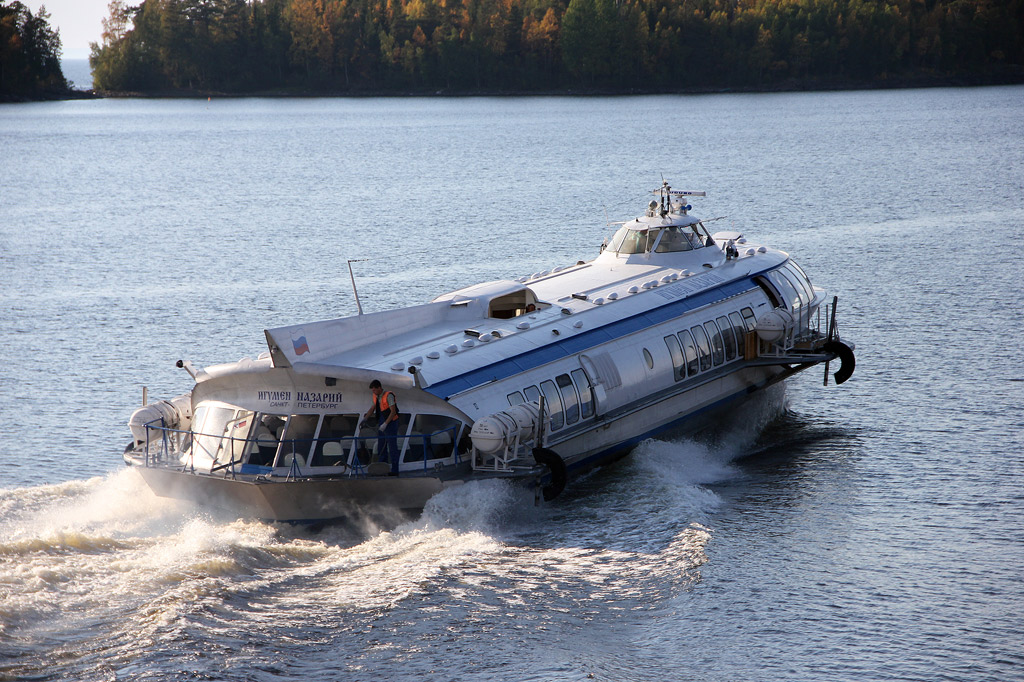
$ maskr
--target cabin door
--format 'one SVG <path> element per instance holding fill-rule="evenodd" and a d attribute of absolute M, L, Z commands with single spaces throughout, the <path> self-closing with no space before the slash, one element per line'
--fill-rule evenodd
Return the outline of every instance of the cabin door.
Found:
<path fill-rule="evenodd" d="M 607 352 L 601 352 L 593 356 L 579 355 L 580 364 L 592 384 L 595 415 L 600 416 L 606 412 L 609 403 L 608 396 L 608 390 L 621 385 L 621 381 L 617 368 Z"/>

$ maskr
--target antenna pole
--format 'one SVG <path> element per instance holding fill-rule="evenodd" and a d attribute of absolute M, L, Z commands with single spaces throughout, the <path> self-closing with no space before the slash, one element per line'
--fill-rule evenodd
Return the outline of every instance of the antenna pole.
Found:
<path fill-rule="evenodd" d="M 349 259 L 347 262 L 354 295 L 357 306 L 358 314 L 362 316 L 363 312 L 361 305 L 355 283 L 352 265 L 353 262 L 361 262 L 366 259 Z"/>

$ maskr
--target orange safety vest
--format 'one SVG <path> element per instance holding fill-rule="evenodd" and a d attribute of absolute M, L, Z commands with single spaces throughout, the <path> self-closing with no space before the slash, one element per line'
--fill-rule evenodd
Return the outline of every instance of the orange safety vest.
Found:
<path fill-rule="evenodd" d="M 378 419 L 384 412 L 389 412 L 393 403 L 393 394 L 389 391 L 385 391 L 379 396 L 373 396 L 375 409 Z M 392 396 L 392 400 L 389 400 L 388 396 Z"/>

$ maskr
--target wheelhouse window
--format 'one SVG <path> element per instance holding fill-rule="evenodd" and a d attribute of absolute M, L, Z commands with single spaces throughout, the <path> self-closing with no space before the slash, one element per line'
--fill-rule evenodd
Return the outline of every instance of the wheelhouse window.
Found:
<path fill-rule="evenodd" d="M 675 226 L 662 228 L 655 249 L 656 253 L 678 252 L 692 250 L 694 247 L 694 243 L 701 243 L 699 236 L 694 240 L 694 231 L 687 227 Z"/>
<path fill-rule="evenodd" d="M 622 227 L 613 238 L 611 246 L 612 250 L 620 254 L 626 254 L 643 253 L 649 249 L 649 232 L 646 228 L 641 230 Z"/>
<path fill-rule="evenodd" d="M 630 226 L 639 223 L 631 223 L 617 230 L 609 245 L 609 250 L 624 255 L 654 251 L 660 253 L 685 251 L 702 248 L 706 245 L 707 234 L 701 223 L 685 226 L 670 226 L 662 228 L 638 229 Z"/>

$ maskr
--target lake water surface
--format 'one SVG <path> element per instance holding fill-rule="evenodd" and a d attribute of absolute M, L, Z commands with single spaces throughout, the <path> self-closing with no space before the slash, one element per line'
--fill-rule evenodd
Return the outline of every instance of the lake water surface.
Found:
<path fill-rule="evenodd" d="M 98 100 L 0 105 L 0 680 L 494 680 L 1011 680 L 1024 676 L 1024 325 L 1020 301 L 1024 256 L 1024 87 L 877 92 L 593 98 Z M 823 387 L 821 371 L 806 372 L 742 411 L 714 441 L 647 441 L 624 460 L 571 484 L 564 495 L 539 509 L 521 490 L 474 484 L 434 499 L 421 518 L 390 528 L 329 528 L 320 532 L 239 520 L 156 497 L 121 462 L 128 416 L 147 385 L 152 399 L 174 396 L 192 387 L 177 358 L 202 366 L 261 353 L 265 328 L 355 313 L 345 260 L 354 258 L 361 299 L 367 311 L 426 301 L 444 291 L 593 258 L 612 221 L 637 216 L 664 175 L 676 187 L 708 191 L 693 212 L 792 252 L 816 284 L 839 296 L 840 332 L 857 345 L 858 371 L 845 385 Z"/>

